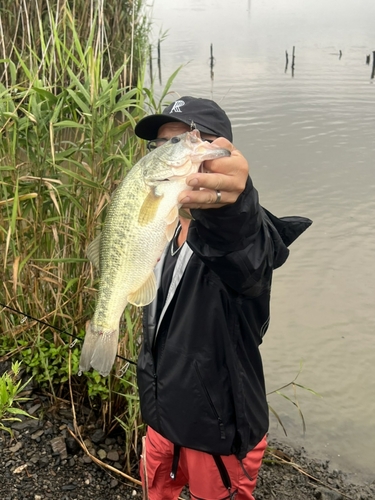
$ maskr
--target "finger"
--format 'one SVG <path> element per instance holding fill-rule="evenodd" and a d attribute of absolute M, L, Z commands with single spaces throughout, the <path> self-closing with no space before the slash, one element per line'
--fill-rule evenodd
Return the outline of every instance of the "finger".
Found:
<path fill-rule="evenodd" d="M 214 144 L 221 148 L 229 150 L 231 152 L 235 150 L 235 147 L 230 141 L 223 137 L 219 137 L 213 141 L 213 145 Z"/>
<path fill-rule="evenodd" d="M 234 176 L 226 174 L 212 173 L 198 173 L 193 175 L 189 178 L 187 178 L 187 184 L 195 189 L 199 188 L 204 189 L 227 191 L 237 190 L 240 183 L 238 179 Z"/>
<path fill-rule="evenodd" d="M 232 191 L 240 192 L 244 189 L 249 172 L 248 164 L 245 158 L 238 152 L 238 156 L 234 156 L 210 161 L 210 171 L 194 173 L 188 176 L 186 180 L 187 184 L 195 189 L 199 188 L 214 189 L 219 189 L 223 191 Z"/>
<path fill-rule="evenodd" d="M 238 199 L 238 194 L 233 192 L 224 192 L 219 190 L 220 194 L 220 203 L 217 203 L 218 199 L 218 190 L 208 189 L 203 189 L 195 191 L 184 191 L 180 194 L 179 201 L 183 206 L 185 208 L 218 208 L 230 203 L 234 203 Z"/>

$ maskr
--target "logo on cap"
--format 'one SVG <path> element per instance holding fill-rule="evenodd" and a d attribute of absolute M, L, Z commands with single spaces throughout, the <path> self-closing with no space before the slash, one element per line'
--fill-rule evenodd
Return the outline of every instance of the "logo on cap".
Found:
<path fill-rule="evenodd" d="M 182 112 L 180 108 L 184 105 L 185 105 L 185 102 L 182 100 L 177 100 L 174 104 L 170 112 L 170 114 L 174 112 Z"/>

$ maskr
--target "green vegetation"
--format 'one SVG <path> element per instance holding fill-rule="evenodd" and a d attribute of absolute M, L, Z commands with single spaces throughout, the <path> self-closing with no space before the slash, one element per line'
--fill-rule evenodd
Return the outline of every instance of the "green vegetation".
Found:
<path fill-rule="evenodd" d="M 11 372 L 5 372 L 0 378 L 0 430 L 9 432 L 12 436 L 12 430 L 4 424 L 4 422 L 15 421 L 20 421 L 19 415 L 23 415 L 32 418 L 27 412 L 15 406 L 17 403 L 28 400 L 20 395 L 30 380 L 22 384 L 22 381 L 18 379 L 20 368 L 20 362 L 13 362 Z"/>
<path fill-rule="evenodd" d="M 151 90 L 143 88 L 144 50 L 147 46 L 148 22 L 143 12 L 141 0 L 104 1 L 96 2 L 43 0 L 13 2 L 5 0 L 0 7 L 0 219 L 0 302 L 45 322 L 39 323 L 2 307 L 0 318 L 0 357 L 20 360 L 35 382 L 55 399 L 73 394 L 74 405 L 87 401 L 99 412 L 107 431 L 117 424 L 114 414 L 120 419 L 127 433 L 127 447 L 136 449 L 140 422 L 134 365 L 124 370 L 125 361 L 118 358 L 111 377 L 103 379 L 96 371 L 77 377 L 79 356 L 86 322 L 93 314 L 98 279 L 86 257 L 86 248 L 100 229 L 113 191 L 129 169 L 145 151 L 133 133 L 134 124 L 144 115 L 145 100 L 156 107 Z M 119 355 L 136 361 L 139 346 L 140 320 L 138 309 L 128 307 L 120 329 L 124 333 L 119 345 Z M 74 346 L 73 336 L 79 340 Z"/>

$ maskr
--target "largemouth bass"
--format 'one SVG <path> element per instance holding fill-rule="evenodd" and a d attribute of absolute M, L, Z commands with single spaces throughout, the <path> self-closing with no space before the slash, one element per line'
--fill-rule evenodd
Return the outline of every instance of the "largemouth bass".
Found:
<path fill-rule="evenodd" d="M 203 161 L 224 156 L 230 156 L 230 152 L 202 140 L 198 131 L 194 130 L 171 139 L 142 158 L 130 171 L 116 190 L 108 210 L 102 233 L 89 246 L 87 252 L 89 258 L 100 271 L 100 281 L 97 304 L 92 320 L 86 323 L 86 332 L 79 367 L 81 371 L 87 371 L 92 367 L 104 376 L 108 375 L 114 363 L 117 351 L 120 318 L 128 302 L 137 306 L 147 305 L 156 297 L 157 285 L 153 270 L 165 247 L 173 237 L 178 222 L 179 210 L 178 196 L 183 190 L 190 189 L 185 182 L 188 175 L 198 172 L 200 166 Z"/>

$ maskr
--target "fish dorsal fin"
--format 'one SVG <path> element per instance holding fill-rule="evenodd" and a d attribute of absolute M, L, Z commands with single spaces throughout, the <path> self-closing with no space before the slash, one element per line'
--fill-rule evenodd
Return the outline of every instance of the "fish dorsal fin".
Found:
<path fill-rule="evenodd" d="M 87 256 L 88 258 L 97 269 L 100 270 L 100 249 L 101 233 L 99 233 L 99 235 L 95 237 L 95 239 L 88 245 L 87 252 Z"/>
<path fill-rule="evenodd" d="M 139 212 L 138 221 L 141 226 L 144 226 L 148 224 L 153 221 L 156 215 L 160 202 L 164 195 L 159 196 L 155 193 L 155 189 L 151 189 L 144 201 L 141 207 Z"/>
<path fill-rule="evenodd" d="M 153 271 L 149 276 L 146 281 L 139 289 L 134 292 L 130 293 L 127 298 L 128 302 L 136 306 L 143 306 L 147 305 L 152 302 L 156 295 L 157 291 L 157 285 L 155 276 Z"/>

